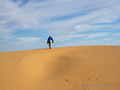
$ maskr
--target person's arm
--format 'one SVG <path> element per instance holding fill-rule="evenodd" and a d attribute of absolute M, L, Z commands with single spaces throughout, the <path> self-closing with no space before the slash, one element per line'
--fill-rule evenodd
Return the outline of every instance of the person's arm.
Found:
<path fill-rule="evenodd" d="M 54 39 L 52 37 L 52 43 L 54 43 Z"/>

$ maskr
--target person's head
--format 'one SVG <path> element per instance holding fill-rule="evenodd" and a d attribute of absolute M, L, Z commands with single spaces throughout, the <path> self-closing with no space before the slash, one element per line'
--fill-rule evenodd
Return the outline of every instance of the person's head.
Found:
<path fill-rule="evenodd" d="M 49 37 L 52 37 L 52 35 L 49 35 Z"/>

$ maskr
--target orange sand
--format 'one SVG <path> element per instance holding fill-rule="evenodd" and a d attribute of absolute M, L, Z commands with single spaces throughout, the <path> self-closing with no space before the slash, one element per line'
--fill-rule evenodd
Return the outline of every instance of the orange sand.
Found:
<path fill-rule="evenodd" d="M 0 90 L 120 90 L 120 46 L 80 46 L 76 47 L 68 47 L 48 49 L 28 50 L 24 51 L 6 52 L 0 53 Z"/>

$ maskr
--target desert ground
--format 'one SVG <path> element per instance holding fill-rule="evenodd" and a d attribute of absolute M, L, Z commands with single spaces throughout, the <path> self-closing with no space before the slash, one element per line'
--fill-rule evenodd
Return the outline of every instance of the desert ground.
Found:
<path fill-rule="evenodd" d="M 43 49 L 29 50 L 21 51 L 5 52 L 1 52 L 0 55 L 0 90 L 120 90 L 120 46 L 77 46 L 73 47 L 64 47 L 48 49 Z"/>

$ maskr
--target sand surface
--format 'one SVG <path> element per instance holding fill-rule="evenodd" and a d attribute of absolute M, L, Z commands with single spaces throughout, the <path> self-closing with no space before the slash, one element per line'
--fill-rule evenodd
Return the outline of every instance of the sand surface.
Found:
<path fill-rule="evenodd" d="M 60 48 L 46 49 L 28 50 L 24 51 L 6 52 L 0 53 L 0 90 L 120 90 L 120 46 L 79 46 L 77 47 L 66 47 Z"/>

